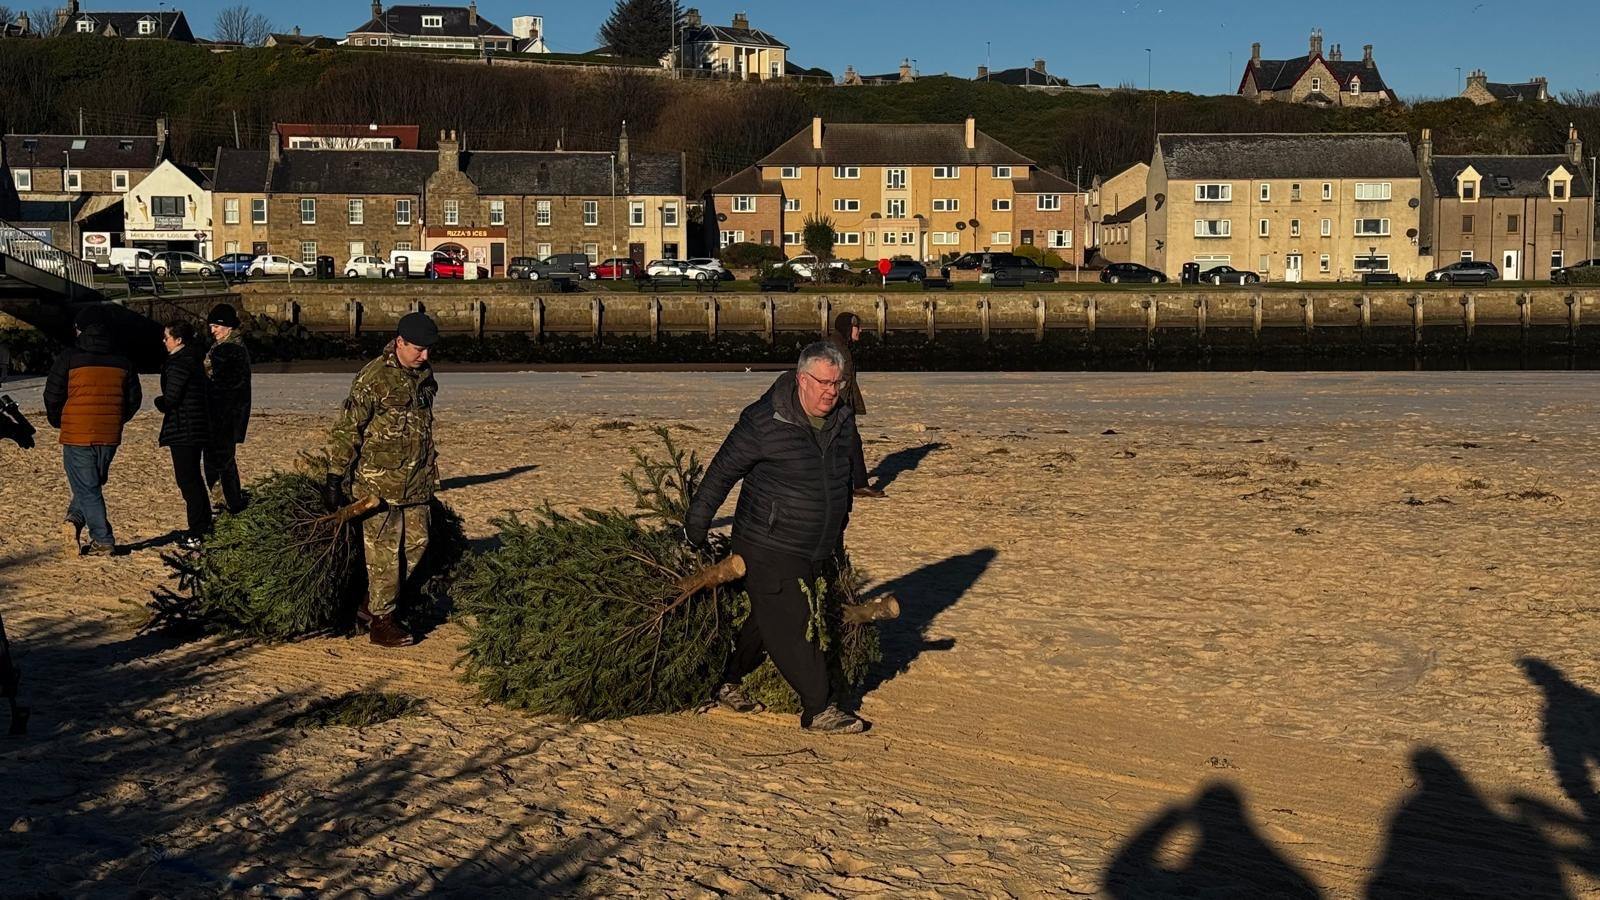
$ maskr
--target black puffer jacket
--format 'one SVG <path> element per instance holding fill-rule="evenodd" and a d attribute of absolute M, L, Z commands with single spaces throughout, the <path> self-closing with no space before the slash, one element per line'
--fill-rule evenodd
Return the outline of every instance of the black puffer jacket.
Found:
<path fill-rule="evenodd" d="M 219 444 L 244 443 L 251 412 L 251 358 L 237 329 L 226 339 L 215 343 L 204 357 L 211 407 L 213 437 Z"/>
<path fill-rule="evenodd" d="M 210 443 L 211 434 L 206 381 L 203 372 L 203 354 L 198 348 L 187 345 L 168 356 L 161 373 L 161 394 L 156 398 L 155 405 L 164 415 L 159 437 L 159 446 L 205 446 Z"/>
<path fill-rule="evenodd" d="M 747 407 L 713 459 L 691 504 L 685 531 L 693 542 L 703 540 L 710 523 L 736 482 L 744 479 L 733 526 L 733 537 L 757 546 L 811 560 L 828 559 L 838 550 L 851 504 L 852 469 L 851 454 L 856 428 L 853 409 L 840 402 L 828 416 L 821 432 L 813 429 L 799 402 L 796 372 L 784 373 L 759 401 Z"/>

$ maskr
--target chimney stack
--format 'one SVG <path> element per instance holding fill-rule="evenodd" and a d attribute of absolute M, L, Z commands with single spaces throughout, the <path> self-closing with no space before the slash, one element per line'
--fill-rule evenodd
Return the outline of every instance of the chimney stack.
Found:
<path fill-rule="evenodd" d="M 980 65 L 977 69 L 977 80 L 987 80 L 989 73 L 988 67 L 985 65 Z"/>
<path fill-rule="evenodd" d="M 1467 79 L 1467 88 L 1470 89 L 1476 86 L 1481 90 L 1486 90 L 1487 78 L 1486 73 L 1480 69 L 1476 69 L 1469 73 Z"/>
<path fill-rule="evenodd" d="M 814 150 L 821 150 L 823 142 L 823 119 L 819 116 L 814 116 L 812 120 L 811 135 L 812 133 L 812 146 Z"/>
<path fill-rule="evenodd" d="M 899 67 L 899 81 L 904 82 L 912 80 L 912 71 L 908 58 L 904 58 Z"/>
<path fill-rule="evenodd" d="M 1375 63 L 1373 57 L 1373 45 L 1368 44 L 1363 47 L 1364 54 L 1363 59 L 1364 66 L 1369 69 L 1375 68 Z"/>
<path fill-rule="evenodd" d="M 1314 28 L 1311 33 L 1309 43 L 1309 55 L 1314 56 L 1321 56 L 1323 52 L 1323 34 L 1320 28 Z"/>
<path fill-rule="evenodd" d="M 1342 61 L 1342 50 L 1340 44 L 1333 44 L 1328 58 L 1332 61 Z"/>
<path fill-rule="evenodd" d="M 1417 155 L 1419 167 L 1425 180 L 1432 177 L 1429 172 L 1433 154 L 1433 143 L 1431 137 L 1431 128 L 1423 128 L 1417 148 Z"/>
<path fill-rule="evenodd" d="M 441 130 L 439 135 L 437 156 L 438 166 L 438 171 L 442 173 L 459 171 L 460 143 L 454 130 L 448 131 Z"/>
<path fill-rule="evenodd" d="M 270 179 L 281 158 L 281 148 L 282 138 L 275 123 L 271 131 L 268 151 L 269 159 L 268 177 L 270 184 Z"/>
<path fill-rule="evenodd" d="M 1252 50 L 1251 61 L 1255 63 L 1259 63 L 1261 58 L 1261 46 L 1260 42 L 1254 42 L 1252 45 Z"/>
<path fill-rule="evenodd" d="M 976 134 L 975 119 L 972 115 L 968 115 L 965 121 L 965 149 L 974 151 L 976 142 Z"/>
<path fill-rule="evenodd" d="M 748 30 L 750 26 L 747 13 L 741 12 L 733 13 L 732 23 L 732 27 L 736 29 L 741 29 Z"/>
<path fill-rule="evenodd" d="M 163 160 L 168 158 L 168 144 L 169 136 L 167 119 L 163 116 L 156 118 L 155 127 L 155 136 L 157 143 L 157 160 Z"/>
<path fill-rule="evenodd" d="M 700 12 L 697 8 L 688 8 L 684 13 L 684 23 L 685 27 L 699 27 L 702 23 Z"/>
<path fill-rule="evenodd" d="M 292 31 L 293 35 L 297 37 L 301 35 L 301 27 L 295 24 Z"/>
<path fill-rule="evenodd" d="M 1567 154 L 1572 163 L 1576 166 L 1581 166 L 1583 159 L 1583 145 L 1574 124 L 1569 124 L 1569 136 L 1566 145 Z"/>
<path fill-rule="evenodd" d="M 476 0 L 471 0 L 468 7 L 469 15 L 469 25 L 475 28 L 478 24 L 478 14 L 476 4 Z"/>
<path fill-rule="evenodd" d="M 624 193 L 631 193 L 631 171 L 629 145 L 625 119 L 622 123 L 619 137 L 616 161 L 618 172 L 618 179 L 623 188 Z"/>
<path fill-rule="evenodd" d="M 1034 60 L 1033 68 L 1035 72 L 1042 74 L 1046 74 L 1046 61 L 1040 57 Z"/>

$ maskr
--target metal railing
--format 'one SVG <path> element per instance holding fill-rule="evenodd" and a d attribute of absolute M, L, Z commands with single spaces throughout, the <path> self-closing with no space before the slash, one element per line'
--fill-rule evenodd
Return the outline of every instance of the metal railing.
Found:
<path fill-rule="evenodd" d="M 94 279 L 94 272 L 92 264 L 43 240 L 33 233 L 0 220 L 0 256 L 15 260 L 35 270 L 54 276 L 91 292 L 98 292 Z"/>

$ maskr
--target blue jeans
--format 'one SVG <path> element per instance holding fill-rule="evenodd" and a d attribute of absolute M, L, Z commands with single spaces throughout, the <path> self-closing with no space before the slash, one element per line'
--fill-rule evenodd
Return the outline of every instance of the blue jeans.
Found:
<path fill-rule="evenodd" d="M 109 469 L 117 449 L 114 445 L 92 446 L 62 445 L 64 465 L 72 496 L 66 515 L 67 522 L 86 524 L 91 538 L 97 545 L 114 546 L 114 537 L 108 518 L 102 490 L 108 479 Z"/>

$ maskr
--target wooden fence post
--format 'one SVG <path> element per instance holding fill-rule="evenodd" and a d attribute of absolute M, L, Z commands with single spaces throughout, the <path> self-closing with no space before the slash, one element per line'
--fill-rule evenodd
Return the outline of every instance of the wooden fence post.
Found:
<path fill-rule="evenodd" d="M 1472 342 L 1475 329 L 1475 296 L 1471 293 L 1466 293 L 1461 297 L 1460 302 L 1462 309 L 1463 324 L 1465 332 L 1465 341 L 1469 346 Z"/>
<path fill-rule="evenodd" d="M 1203 346 L 1206 338 L 1206 334 L 1208 314 L 1208 303 L 1207 298 L 1202 297 L 1194 301 L 1196 310 L 1196 332 L 1197 338 Z"/>
<path fill-rule="evenodd" d="M 766 342 L 769 346 L 775 344 L 775 321 L 776 317 L 775 308 L 775 301 L 770 297 L 762 297 L 763 323 L 763 335 Z"/>
<path fill-rule="evenodd" d="M 881 295 L 876 298 L 875 303 L 877 337 L 880 343 L 886 338 L 887 332 L 887 298 Z"/>
<path fill-rule="evenodd" d="M 1310 294 L 1301 295 L 1299 302 L 1303 310 L 1303 325 L 1306 341 L 1310 343 L 1315 325 L 1314 310 L 1314 301 Z"/>
<path fill-rule="evenodd" d="M 1417 293 L 1408 298 L 1408 303 L 1412 309 L 1413 348 L 1419 350 L 1423 345 L 1424 301 L 1424 295 Z"/>
<path fill-rule="evenodd" d="M 1144 310 L 1145 322 L 1145 347 L 1146 353 L 1152 352 L 1154 348 L 1157 319 L 1157 306 L 1155 298 L 1147 295 L 1140 304 Z"/>
<path fill-rule="evenodd" d="M 284 306 L 283 320 L 288 324 L 292 326 L 298 326 L 300 319 L 300 306 L 294 299 L 286 300 Z"/>
<path fill-rule="evenodd" d="M 1085 308 L 1087 335 L 1088 340 L 1092 345 L 1096 338 L 1097 329 L 1098 307 L 1097 298 L 1091 296 L 1088 300 Z"/>
<path fill-rule="evenodd" d="M 1533 295 L 1529 291 L 1518 296 L 1517 302 L 1518 306 L 1520 337 L 1521 345 L 1525 349 L 1529 340 L 1531 321 Z"/>
<path fill-rule="evenodd" d="M 1041 343 L 1044 341 L 1046 328 L 1046 298 L 1038 295 L 1035 299 L 1036 314 L 1035 319 L 1035 339 L 1036 343 Z"/>
<path fill-rule="evenodd" d="M 595 344 L 600 344 L 602 340 L 604 306 L 602 300 L 598 297 L 593 297 L 591 301 L 591 319 L 592 325 L 591 336 Z"/>
<path fill-rule="evenodd" d="M 990 337 L 990 297 L 984 296 L 977 301 L 981 338 L 982 342 L 988 342 Z"/>
<path fill-rule="evenodd" d="M 1581 303 L 1576 294 L 1569 294 L 1565 299 L 1568 309 L 1568 337 L 1569 349 L 1576 348 L 1581 315 Z"/>
<path fill-rule="evenodd" d="M 923 301 L 923 305 L 926 316 L 926 340 L 931 343 L 935 338 L 935 323 L 936 301 L 931 299 Z"/>
<path fill-rule="evenodd" d="M 532 337 L 535 344 L 542 343 L 544 338 L 545 322 L 545 304 L 542 296 L 533 300 L 531 305 L 532 319 Z"/>
<path fill-rule="evenodd" d="M 1263 313 L 1262 308 L 1263 304 L 1261 295 L 1253 295 L 1250 299 L 1250 304 L 1252 312 L 1252 341 L 1258 344 L 1261 337 Z"/>
<path fill-rule="evenodd" d="M 825 338 L 830 334 L 832 325 L 831 318 L 832 307 L 830 298 L 825 296 L 818 299 L 818 305 L 820 324 L 819 333 L 821 337 Z"/>
<path fill-rule="evenodd" d="M 1355 301 L 1359 317 L 1359 329 L 1361 342 L 1365 344 L 1370 337 L 1371 319 L 1371 298 L 1367 295 L 1363 295 Z"/>
<path fill-rule="evenodd" d="M 358 300 L 352 300 L 348 302 L 348 325 L 350 336 L 359 336 L 362 324 L 362 303 Z"/>
<path fill-rule="evenodd" d="M 708 341 L 716 342 L 718 335 L 720 304 L 719 300 L 715 298 L 709 298 L 704 301 L 707 314 L 707 331 Z"/>
<path fill-rule="evenodd" d="M 484 337 L 486 329 L 487 309 L 486 303 L 482 300 L 474 301 L 474 331 L 476 339 L 481 341 Z"/>
<path fill-rule="evenodd" d="M 662 305 L 659 297 L 652 295 L 649 299 L 649 323 L 650 339 L 652 343 L 659 342 Z"/>

